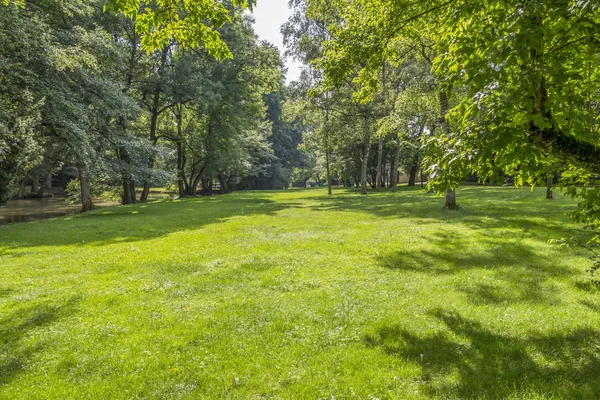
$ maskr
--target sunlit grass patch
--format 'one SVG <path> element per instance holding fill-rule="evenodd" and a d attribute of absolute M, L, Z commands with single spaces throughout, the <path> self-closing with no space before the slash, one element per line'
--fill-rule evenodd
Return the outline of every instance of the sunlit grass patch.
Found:
<path fill-rule="evenodd" d="M 586 252 L 548 244 L 549 239 L 580 235 L 582 231 L 565 216 L 575 205 L 563 196 L 548 202 L 541 191 L 472 187 L 459 190 L 460 212 L 445 211 L 440 197 L 404 187 L 398 194 L 384 192 L 364 198 L 352 190 L 339 189 L 329 198 L 324 190 L 293 190 L 281 192 L 240 192 L 231 195 L 104 209 L 83 216 L 0 227 L 0 398 L 326 398 L 597 398 L 600 391 L 600 302 L 598 292 L 585 287 Z"/>

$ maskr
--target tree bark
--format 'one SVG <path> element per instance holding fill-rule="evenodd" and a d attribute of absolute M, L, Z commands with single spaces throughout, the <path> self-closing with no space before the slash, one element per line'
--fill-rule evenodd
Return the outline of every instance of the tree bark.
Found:
<path fill-rule="evenodd" d="M 91 195 L 91 191 L 90 186 L 88 181 L 83 167 L 79 166 L 77 169 L 80 186 L 82 209 L 81 207 L 81 212 L 84 213 L 93 210 L 94 206 Z"/>
<path fill-rule="evenodd" d="M 185 197 L 187 192 L 186 187 L 187 187 L 185 173 L 185 156 L 183 152 L 183 145 L 181 140 L 177 140 L 176 144 L 177 150 L 177 162 L 178 184 L 178 194 L 180 198 Z"/>
<path fill-rule="evenodd" d="M 445 134 L 450 134 L 450 126 L 447 118 L 447 114 L 449 110 L 449 102 L 447 93 L 443 90 L 439 91 L 440 109 L 440 122 L 443 130 Z M 458 206 L 456 202 L 456 194 L 454 189 L 450 187 L 446 187 L 446 197 L 445 208 L 452 210 L 458 209 Z"/>
<path fill-rule="evenodd" d="M 401 150 L 401 142 L 400 138 L 398 138 L 397 143 L 392 172 L 392 180 L 391 185 L 392 183 L 392 193 L 396 193 L 398 189 L 398 180 L 399 166 L 399 162 Z"/>
<path fill-rule="evenodd" d="M 546 199 L 552 200 L 553 198 L 554 177 L 554 175 L 553 168 L 549 168 L 546 184 Z"/>
<path fill-rule="evenodd" d="M 376 185 L 376 189 L 379 193 L 381 190 L 382 185 L 382 181 L 383 175 L 382 177 L 383 159 L 383 148 L 384 140 L 383 136 L 380 136 L 378 144 L 378 155 L 377 168 Z"/>
<path fill-rule="evenodd" d="M 409 181 L 408 186 L 410 187 L 414 187 L 416 184 L 416 179 L 418 171 L 418 166 L 416 163 L 411 166 L 409 176 Z"/>
<path fill-rule="evenodd" d="M 31 177 L 32 180 L 31 193 L 37 195 L 39 194 L 40 187 L 39 180 L 39 174 L 37 171 L 33 171 Z"/>
<path fill-rule="evenodd" d="M 326 112 L 325 132 L 324 133 L 325 146 L 326 166 L 327 183 L 328 189 L 328 196 L 332 196 L 332 184 L 331 180 L 330 157 L 329 134 L 328 126 L 329 118 L 329 109 L 327 109 Z"/>
<path fill-rule="evenodd" d="M 162 111 L 167 109 L 160 110 L 160 102 L 161 90 L 159 85 L 156 85 L 153 92 L 152 104 L 150 108 L 151 119 L 150 124 L 150 141 L 155 146 L 158 140 L 157 135 L 158 118 Z M 161 55 L 161 61 L 158 70 L 158 78 L 162 75 L 163 71 L 167 64 L 167 59 L 170 48 L 170 44 L 163 48 Z M 144 188 L 140 200 L 143 201 L 147 201 L 150 190 L 150 186 L 148 182 L 144 182 Z M 154 155 L 151 154 L 148 161 L 148 169 L 152 171 L 155 162 Z"/>
<path fill-rule="evenodd" d="M 364 117 L 364 127 L 363 125 L 364 133 L 364 146 L 363 159 L 361 171 L 361 195 L 368 195 L 368 184 L 367 179 L 368 165 L 370 150 L 370 140 L 371 132 L 369 116 L 365 112 Z"/>
<path fill-rule="evenodd" d="M 451 210 L 455 210 L 459 208 L 456 202 L 456 191 L 449 188 L 446 191 L 446 201 L 445 206 L 446 208 Z"/>
<path fill-rule="evenodd" d="M 218 179 L 221 187 L 221 193 L 224 194 L 230 193 L 229 192 L 229 187 L 228 182 L 223 175 L 219 173 L 218 175 Z"/>

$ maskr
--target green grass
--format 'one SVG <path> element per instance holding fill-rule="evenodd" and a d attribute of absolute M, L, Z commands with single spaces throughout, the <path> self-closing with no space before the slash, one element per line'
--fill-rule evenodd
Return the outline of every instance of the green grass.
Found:
<path fill-rule="evenodd" d="M 0 399 L 277 398 L 289 399 L 460 398 L 551 398 L 596 399 L 600 397 L 600 294 L 585 287 L 586 252 L 549 244 L 548 239 L 578 236 L 582 230 L 564 215 L 575 207 L 569 199 L 545 200 L 542 191 L 471 187 L 458 191 L 462 211 L 444 211 L 440 197 L 405 188 L 398 194 L 384 193 L 362 198 L 356 192 L 338 189 L 330 199 L 322 189 L 278 192 L 241 192 L 226 196 L 101 209 L 88 215 L 0 227 Z"/>

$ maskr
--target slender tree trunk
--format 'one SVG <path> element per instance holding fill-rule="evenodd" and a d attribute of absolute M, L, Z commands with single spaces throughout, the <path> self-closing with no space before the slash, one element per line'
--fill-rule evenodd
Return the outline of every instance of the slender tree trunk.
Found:
<path fill-rule="evenodd" d="M 376 189 L 378 192 L 381 191 L 382 183 L 382 171 L 383 165 L 382 167 L 383 161 L 383 148 L 384 140 L 383 136 L 380 136 L 378 144 L 378 153 L 377 168 L 376 185 Z"/>
<path fill-rule="evenodd" d="M 367 179 L 368 165 L 370 150 L 370 140 L 371 132 L 369 116 L 366 113 L 364 116 L 364 146 L 363 159 L 361 171 L 361 195 L 368 195 L 368 183 Z"/>
<path fill-rule="evenodd" d="M 158 111 L 158 107 L 160 92 L 155 91 L 151 113 L 150 132 L 150 140 L 153 145 L 156 145 L 157 141 L 157 137 Z M 140 201 L 147 201 L 149 196 L 150 190 L 150 183 L 145 180 L 143 190 L 140 197 Z M 153 153 L 148 158 L 148 169 L 152 171 L 155 162 Z"/>
<path fill-rule="evenodd" d="M 135 183 L 132 178 L 129 182 L 130 186 L 130 193 L 132 204 L 135 204 L 137 201 L 137 196 Z"/>
<path fill-rule="evenodd" d="M 328 195 L 331 196 L 332 194 L 331 170 L 330 167 L 330 154 L 328 122 L 329 122 L 329 109 L 327 109 L 326 112 L 325 132 L 324 133 L 325 145 L 326 167 L 327 182 L 328 190 Z"/>
<path fill-rule="evenodd" d="M 160 107 L 161 88 L 157 85 L 154 89 L 153 94 L 152 105 L 150 111 L 151 116 L 150 133 L 150 140 L 153 145 L 156 145 L 157 141 L 157 135 L 158 117 L 161 112 Z M 168 45 L 162 48 L 161 59 L 157 74 L 159 78 L 167 65 L 167 61 L 170 45 Z M 145 202 L 148 198 L 150 187 L 149 182 L 144 182 L 144 188 L 140 200 Z M 153 153 L 151 154 L 148 161 L 148 168 L 152 171 L 155 162 Z"/>
<path fill-rule="evenodd" d="M 547 188 L 546 193 L 546 198 L 552 201 L 553 197 L 554 177 L 553 169 L 551 166 L 547 177 L 546 188 Z"/>
<path fill-rule="evenodd" d="M 449 102 L 447 93 L 442 89 L 439 94 L 440 106 L 440 122 L 443 130 L 445 134 L 450 134 L 450 126 L 447 118 L 447 114 L 449 110 Z M 446 197 L 445 208 L 452 210 L 459 209 L 456 201 L 456 194 L 455 189 L 448 187 L 446 189 Z"/>
<path fill-rule="evenodd" d="M 185 197 L 186 195 L 186 187 L 185 180 L 186 182 L 185 173 L 185 163 L 184 159 L 185 159 L 183 152 L 183 145 L 181 140 L 177 140 L 176 144 L 177 150 L 177 162 L 178 184 L 178 194 L 180 198 Z"/>
<path fill-rule="evenodd" d="M 85 173 L 84 169 L 81 165 L 77 168 L 80 185 L 81 199 L 82 206 L 81 211 L 82 213 L 90 211 L 95 207 L 92 200 L 90 186 Z"/>
<path fill-rule="evenodd" d="M 399 137 L 397 141 L 396 151 L 394 159 L 392 174 L 392 193 L 396 193 L 398 189 L 398 180 L 399 166 L 399 162 L 401 150 L 401 141 Z"/>

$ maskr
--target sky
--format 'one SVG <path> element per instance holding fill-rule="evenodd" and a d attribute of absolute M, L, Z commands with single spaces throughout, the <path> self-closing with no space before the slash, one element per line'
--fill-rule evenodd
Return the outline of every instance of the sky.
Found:
<path fill-rule="evenodd" d="M 285 49 L 283 43 L 283 38 L 280 32 L 281 25 L 285 23 L 291 14 L 291 10 L 289 9 L 287 0 L 258 0 L 257 5 L 254 9 L 253 13 L 255 20 L 254 29 L 260 39 L 268 41 L 278 47 L 283 55 Z M 288 70 L 286 77 L 287 82 L 297 80 L 300 74 L 302 64 L 289 58 L 286 63 Z"/>

